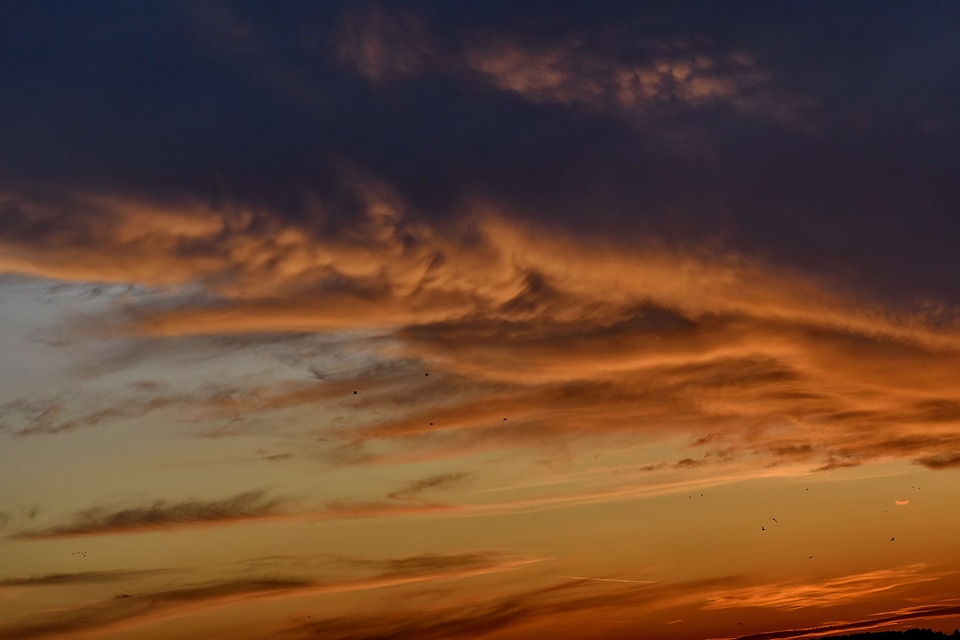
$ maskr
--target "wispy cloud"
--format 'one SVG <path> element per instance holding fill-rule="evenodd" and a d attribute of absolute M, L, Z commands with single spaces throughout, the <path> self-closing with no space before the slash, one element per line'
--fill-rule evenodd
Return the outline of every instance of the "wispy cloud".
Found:
<path fill-rule="evenodd" d="M 0 635 L 11 640 L 23 640 L 36 638 L 59 637 L 69 634 L 145 623 L 149 620 L 186 614 L 198 605 L 217 603 L 225 604 L 273 594 L 286 593 L 307 587 L 310 583 L 296 579 L 290 580 L 267 578 L 263 579 L 247 579 L 190 586 L 141 594 L 123 598 L 114 598 L 90 605 L 41 613 L 30 617 L 0 625 Z"/>
<path fill-rule="evenodd" d="M 91 571 L 67 573 L 55 573 L 16 578 L 0 578 L 0 587 L 31 587 L 105 583 L 119 582 L 163 572 L 159 570 L 150 570 L 128 571 L 114 570 L 112 571 Z"/>
<path fill-rule="evenodd" d="M 379 570 L 373 576 L 363 578 L 326 582 L 299 576 L 283 578 L 272 577 L 250 578 L 191 584 L 173 589 L 155 590 L 119 598 L 114 598 L 79 607 L 44 612 L 16 621 L 0 624 L 0 636 L 14 640 L 64 636 L 64 634 L 140 626 L 160 620 L 185 616 L 251 601 L 395 587 L 432 581 L 454 580 L 523 568 L 539 561 L 535 558 L 515 557 L 493 552 L 474 552 L 461 554 L 416 556 L 382 560 L 356 561 L 352 565 Z"/>
<path fill-rule="evenodd" d="M 292 503 L 290 498 L 270 497 L 263 491 L 257 490 L 244 492 L 222 500 L 193 500 L 176 502 L 159 500 L 147 506 L 122 508 L 94 507 L 78 512 L 66 522 L 39 529 L 28 529 L 7 536 L 16 539 L 37 539 L 138 532 L 181 527 L 224 525 L 281 517 Z"/>
<path fill-rule="evenodd" d="M 861 632 L 888 626 L 902 622 L 930 619 L 960 615 L 960 605 L 952 603 L 915 606 L 888 612 L 880 613 L 875 616 L 864 620 L 835 622 L 809 627 L 768 631 L 761 633 L 732 637 L 725 640 L 764 640 L 821 637 L 825 634 L 831 635 L 839 633 Z"/>
<path fill-rule="evenodd" d="M 605 611 L 642 607 L 649 611 L 694 602 L 704 591 L 730 582 L 729 577 L 709 580 L 656 584 L 601 582 L 589 580 L 565 580 L 559 584 L 516 592 L 506 596 L 475 601 L 471 605 L 421 611 L 397 611 L 377 616 L 344 616 L 294 625 L 279 634 L 280 638 L 307 638 L 319 635 L 333 639 L 398 637 L 437 638 L 472 638 L 488 633 L 521 627 L 542 637 L 556 637 L 570 631 L 566 625 L 570 619 L 587 614 L 595 616 Z"/>
<path fill-rule="evenodd" d="M 779 609 L 788 611 L 812 607 L 828 607 L 875 597 L 879 593 L 900 589 L 910 585 L 938 580 L 943 574 L 930 573 L 926 564 L 919 563 L 895 569 L 887 569 L 827 579 L 822 581 L 798 584 L 766 584 L 734 589 L 708 597 L 709 602 L 704 609 L 720 609 L 754 607 Z"/>
<path fill-rule="evenodd" d="M 467 478 L 469 474 L 462 472 L 456 473 L 447 473 L 435 475 L 412 482 L 407 486 L 399 490 L 389 493 L 388 497 L 400 500 L 411 500 L 418 499 L 421 493 L 428 491 L 442 490 L 457 486 Z"/>

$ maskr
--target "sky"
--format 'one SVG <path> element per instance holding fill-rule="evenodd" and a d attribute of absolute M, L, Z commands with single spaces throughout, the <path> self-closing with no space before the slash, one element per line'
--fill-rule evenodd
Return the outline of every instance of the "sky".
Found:
<path fill-rule="evenodd" d="M 0 636 L 7 639 L 154 640 L 177 637 L 223 640 L 549 638 L 684 640 L 786 638 L 920 626 L 952 632 L 960 622 L 960 6 L 952 2 L 366 2 L 8 0 L 0 4 Z"/>

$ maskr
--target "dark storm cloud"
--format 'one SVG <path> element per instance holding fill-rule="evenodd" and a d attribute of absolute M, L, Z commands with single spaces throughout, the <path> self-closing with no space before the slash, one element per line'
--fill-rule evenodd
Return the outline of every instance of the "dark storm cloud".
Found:
<path fill-rule="evenodd" d="M 946 5 L 854 7 L 794 4 L 775 11 L 762 3 L 746 3 L 740 12 L 721 11 L 707 3 L 654 4 L 592 3 L 589 10 L 543 3 L 486 3 L 481 8 L 430 2 L 266 6 L 255 3 L 157 4 L 133 8 L 91 3 L 4 3 L 1 74 L 8 95 L 0 122 L 2 189 L 20 201 L 77 191 L 164 199 L 191 198 L 219 207 L 248 206 L 313 229 L 350 220 L 357 210 L 339 175 L 345 162 L 369 172 L 409 198 L 414 214 L 436 220 L 456 216 L 459 203 L 491 199 L 537 220 L 632 242 L 650 232 L 681 243 L 715 240 L 894 291 L 959 297 L 960 264 L 946 239 L 956 237 L 958 124 L 955 112 L 960 56 L 953 34 L 959 17 Z M 15 203 L 3 208 L 3 223 L 21 237 L 47 237 L 54 226 L 79 242 L 92 230 L 75 225 L 77 208 L 62 203 L 57 217 L 26 227 Z M 321 214 L 310 203 L 318 195 L 325 204 Z"/>
<path fill-rule="evenodd" d="M 15 539 L 38 539 L 140 532 L 160 529 L 212 525 L 228 525 L 279 516 L 292 504 L 288 498 L 270 497 L 263 491 L 248 491 L 226 499 L 206 501 L 198 500 L 175 502 L 159 500 L 147 506 L 122 508 L 95 507 L 78 512 L 68 521 L 39 529 L 30 529 L 8 536 Z"/>

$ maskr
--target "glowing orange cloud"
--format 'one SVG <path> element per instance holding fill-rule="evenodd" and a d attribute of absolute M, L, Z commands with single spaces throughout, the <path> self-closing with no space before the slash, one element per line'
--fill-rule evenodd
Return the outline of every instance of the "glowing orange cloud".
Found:
<path fill-rule="evenodd" d="M 393 368 L 391 373 L 365 373 L 364 407 L 394 403 L 397 396 L 428 398 L 424 383 L 402 375 L 407 366 L 432 368 L 461 380 L 438 400 L 408 403 L 389 420 L 340 428 L 324 434 L 346 446 L 356 461 L 396 458 L 415 449 L 420 456 L 457 455 L 483 447 L 524 447 L 546 432 L 567 440 L 637 433 L 710 435 L 719 446 L 692 445 L 686 466 L 726 462 L 745 455 L 762 464 L 804 463 L 825 470 L 903 457 L 933 469 L 952 467 L 960 447 L 960 389 L 953 374 L 960 366 L 960 331 L 925 319 L 859 303 L 808 275 L 785 271 L 739 255 L 671 250 L 654 243 L 629 251 L 595 239 L 576 239 L 514 223 L 478 204 L 465 231 L 439 229 L 411 220 L 403 200 L 384 186 L 356 176 L 353 184 L 366 212 L 346 231 L 323 236 L 261 213 L 211 211 L 195 205 L 165 207 L 100 196 L 85 199 L 91 217 L 77 216 L 72 230 L 59 228 L 29 242 L 46 251 L 27 250 L 27 240 L 14 233 L 5 241 L 1 268 L 65 279 L 126 280 L 160 292 L 121 299 L 110 318 L 75 322 L 72 330 L 84 335 L 173 340 L 200 335 L 368 331 L 356 344 Z M 57 399 L 51 414 L 27 400 L 12 403 L 6 428 L 25 434 L 55 433 L 124 417 L 139 409 L 190 412 L 195 417 L 260 413 L 334 403 L 350 393 L 351 380 L 300 380 L 208 399 L 158 396 L 77 414 Z M 54 219 L 57 212 L 38 208 L 36 216 Z M 509 429 L 494 426 L 509 414 Z M 196 286 L 203 295 L 181 295 Z"/>

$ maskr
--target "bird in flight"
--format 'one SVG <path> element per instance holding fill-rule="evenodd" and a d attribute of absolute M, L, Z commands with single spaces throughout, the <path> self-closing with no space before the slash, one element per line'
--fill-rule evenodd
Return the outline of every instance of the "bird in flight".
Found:
<path fill-rule="evenodd" d="M 761 526 L 761 530 L 764 531 L 765 531 L 765 527 L 763 526 Z"/>
<path fill-rule="evenodd" d="M 895 540 L 895 537 L 891 537 L 890 542 L 891 540 L 891 542 Z"/>
<path fill-rule="evenodd" d="M 778 523 L 778 520 L 775 518 L 771 517 L 770 519 L 776 523 Z"/>
<path fill-rule="evenodd" d="M 815 556 L 812 555 L 808 556 L 808 559 L 813 559 L 813 557 Z"/>

